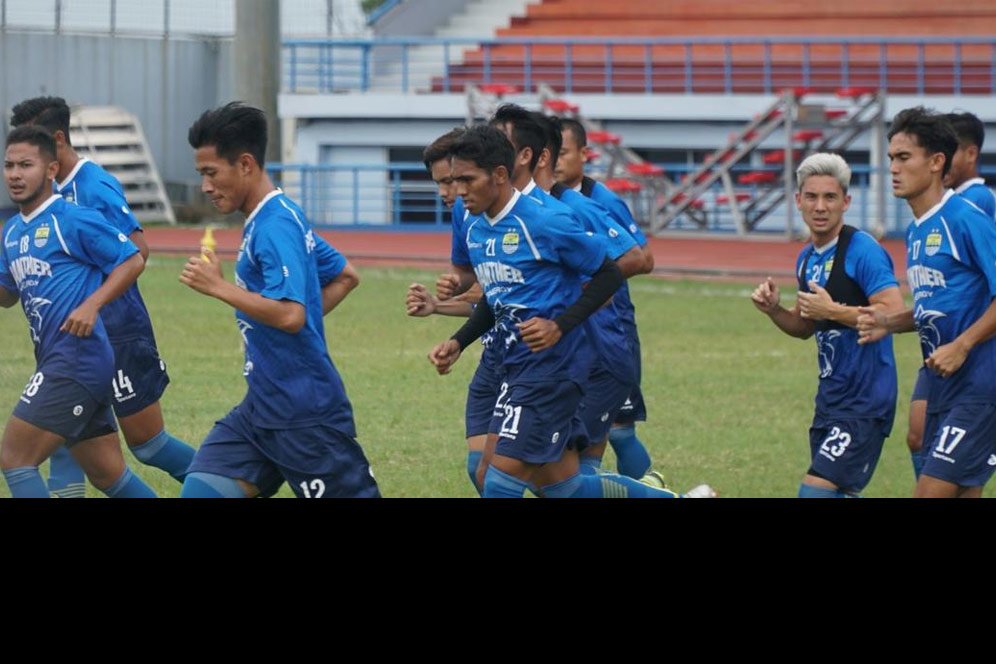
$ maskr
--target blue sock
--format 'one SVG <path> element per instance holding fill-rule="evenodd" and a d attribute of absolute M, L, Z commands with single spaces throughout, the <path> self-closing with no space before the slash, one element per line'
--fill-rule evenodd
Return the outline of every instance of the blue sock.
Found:
<path fill-rule="evenodd" d="M 165 471 L 178 481 L 182 482 L 187 470 L 195 455 L 195 451 L 191 446 L 170 435 L 165 429 L 145 443 L 130 448 L 133 454 L 143 463 Z"/>
<path fill-rule="evenodd" d="M 153 491 L 140 477 L 136 475 L 126 466 L 124 473 L 121 476 L 111 487 L 101 490 L 108 498 L 156 498 L 157 496 Z"/>
<path fill-rule="evenodd" d="M 609 441 L 617 458 L 617 469 L 619 474 L 636 479 L 643 477 L 651 467 L 651 458 L 642 442 L 637 438 L 634 425 L 619 427 L 610 428 Z"/>
<path fill-rule="evenodd" d="M 179 498 L 246 498 L 245 493 L 239 485 L 236 480 L 218 475 L 198 472 L 194 472 L 187 475 L 184 479 Z"/>
<path fill-rule="evenodd" d="M 581 481 L 577 489 L 570 497 L 579 498 L 638 498 L 642 499 L 653 498 L 678 498 L 679 495 L 669 490 L 652 487 L 625 476 L 613 474 L 603 473 L 596 475 L 585 475 L 579 474 Z M 549 487 L 543 487 L 544 495 L 548 493 Z M 559 484 L 573 481 L 573 478 Z"/>
<path fill-rule="evenodd" d="M 581 455 L 579 460 L 580 462 L 580 473 L 587 475 L 594 475 L 598 474 L 601 468 L 602 461 L 602 457 L 589 456 Z"/>
<path fill-rule="evenodd" d="M 843 498 L 847 495 L 836 489 L 832 489 L 808 485 L 803 483 L 800 486 L 797 498 Z"/>
<path fill-rule="evenodd" d="M 478 494 L 480 496 L 482 492 L 476 483 L 476 472 L 483 453 L 479 451 L 475 451 L 469 450 L 467 457 L 467 471 L 471 482 Z"/>
<path fill-rule="evenodd" d="M 926 461 L 926 457 L 922 449 L 915 452 L 911 452 L 911 459 L 916 480 L 918 481 Z"/>
<path fill-rule="evenodd" d="M 11 469 L 2 471 L 12 496 L 16 498 L 50 498 L 49 491 L 36 465 Z"/>
<path fill-rule="evenodd" d="M 50 469 L 48 483 L 49 491 L 61 498 L 85 498 L 85 474 L 65 446 L 61 446 L 50 456 Z"/>
<path fill-rule="evenodd" d="M 485 478 L 485 484 L 482 497 L 487 498 L 522 498 L 528 486 L 528 483 L 511 476 L 492 466 L 488 468 Z"/>

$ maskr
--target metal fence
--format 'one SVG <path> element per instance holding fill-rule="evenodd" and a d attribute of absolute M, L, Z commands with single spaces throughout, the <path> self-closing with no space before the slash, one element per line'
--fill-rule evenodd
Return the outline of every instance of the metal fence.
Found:
<path fill-rule="evenodd" d="M 411 230 L 440 230 L 450 227 L 449 213 L 437 195 L 435 185 L 428 177 L 422 163 L 395 163 L 387 165 L 338 164 L 329 165 L 278 164 L 269 166 L 270 173 L 289 196 L 301 205 L 311 222 L 317 226 L 372 227 Z M 880 220 L 874 218 L 875 199 L 870 188 L 870 168 L 866 165 L 854 165 L 850 192 L 853 198 L 847 218 L 850 223 L 867 230 L 878 229 Z M 728 204 L 716 201 L 726 193 L 718 185 L 702 196 L 701 204 L 709 223 L 707 230 L 719 234 L 735 234 L 735 223 Z M 902 235 L 910 219 L 910 212 L 905 202 L 889 195 L 887 199 L 887 213 L 882 225 L 889 235 Z M 757 229 L 762 233 L 785 233 L 786 217 L 783 207 L 763 221 Z M 675 182 L 696 168 L 687 164 L 659 164 Z M 680 218 L 670 228 L 674 230 L 703 230 L 688 219 Z M 734 168 L 734 174 L 765 170 L 744 165 L 741 170 Z M 996 167 L 983 172 L 990 182 L 996 182 Z M 738 187 L 739 191 L 749 193 L 753 190 L 749 187 Z"/>
<path fill-rule="evenodd" d="M 26 30 L 52 32 L 77 32 L 115 35 L 122 34 L 169 37 L 207 36 L 212 37 L 233 37 L 235 29 L 235 0 L 0 0 L 0 30 Z M 357 0 L 280 0 L 281 22 L 283 35 L 322 37 L 367 35 L 366 20 Z"/>
<path fill-rule="evenodd" d="M 542 82 L 563 93 L 776 93 L 787 87 L 808 87 L 825 93 L 846 87 L 872 87 L 902 94 L 991 94 L 996 92 L 996 38 L 789 37 L 673 38 L 635 39 L 607 38 L 505 38 L 492 40 L 414 37 L 355 40 L 289 40 L 284 43 L 285 83 L 287 91 L 325 93 L 347 91 L 410 92 L 460 92 L 468 84 L 506 84 L 531 93 Z"/>

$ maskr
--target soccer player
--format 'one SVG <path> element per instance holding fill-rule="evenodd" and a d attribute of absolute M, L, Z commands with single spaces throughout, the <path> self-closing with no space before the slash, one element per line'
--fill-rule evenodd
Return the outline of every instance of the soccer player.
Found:
<path fill-rule="evenodd" d="M 477 480 L 477 472 L 481 461 L 499 387 L 497 348 L 492 334 L 485 334 L 482 338 L 484 345 L 479 364 L 469 385 L 465 409 L 465 434 L 468 448 L 466 466 L 469 479 L 479 494 L 482 490 Z M 463 222 L 466 215 L 462 202 L 456 195 L 451 176 L 450 147 L 467 130 L 461 126 L 438 138 L 426 148 L 423 154 L 423 161 L 433 180 L 437 184 L 440 197 L 452 214 L 452 240 L 454 248 L 450 258 L 455 261 L 464 260 L 458 246 L 463 238 Z M 434 314 L 469 317 L 474 307 L 481 300 L 481 289 L 476 284 L 465 293 L 442 299 L 433 296 L 423 284 L 412 283 L 406 296 L 406 313 L 411 316 L 422 317 Z"/>
<path fill-rule="evenodd" d="M 648 272 L 653 271 L 654 259 L 650 246 L 624 201 L 601 183 L 585 176 L 587 133 L 579 121 L 564 118 L 560 120 L 562 132 L 562 145 L 556 164 L 555 175 L 562 184 L 598 202 L 607 209 L 617 223 L 629 231 L 645 254 Z M 650 457 L 636 432 L 636 422 L 645 421 L 647 416 L 646 406 L 640 385 L 642 370 L 641 350 L 634 308 L 627 283 L 613 298 L 613 305 L 618 309 L 630 340 L 637 375 L 635 388 L 613 422 L 609 438 L 618 459 L 620 472 L 634 477 L 642 468 L 650 468 Z"/>
<path fill-rule="evenodd" d="M 165 427 L 160 401 L 169 380 L 164 361 L 160 358 L 149 314 L 136 282 L 123 295 L 102 308 L 101 315 L 114 351 L 113 406 L 126 442 L 134 455 L 143 463 L 164 470 L 180 483 L 194 454 L 193 448 L 169 433 Z M 46 128 L 56 139 L 59 168 L 54 191 L 71 203 L 95 209 L 138 247 L 143 259 L 147 259 L 149 252 L 141 227 L 127 204 L 120 183 L 102 167 L 86 158 L 81 158 L 72 145 L 70 135 L 70 109 L 64 99 L 57 97 L 37 97 L 21 102 L 12 109 L 13 126 L 36 125 Z M 82 471 L 65 450 L 59 450 L 52 456 L 49 489 L 61 497 L 83 497 L 84 488 Z"/>
<path fill-rule="evenodd" d="M 592 338 L 598 350 L 599 360 L 591 376 L 583 419 L 592 443 L 581 454 L 582 472 L 596 473 L 600 468 L 612 424 L 619 416 L 634 391 L 638 389 L 638 367 L 626 318 L 629 303 L 628 289 L 624 283 L 608 306 L 602 308 L 591 317 Z M 638 245 L 637 240 L 628 230 L 619 225 L 602 205 L 557 181 L 554 175 L 562 144 L 562 131 L 559 122 L 540 113 L 534 113 L 533 118 L 544 130 L 546 144 L 533 174 L 537 187 L 571 208 L 586 230 L 604 237 L 610 249 L 610 257 L 617 261 L 626 278 L 648 272 L 653 268 L 653 257 Z M 619 473 L 637 479 L 643 478 L 650 470 L 650 456 L 641 444 L 613 444 Z M 616 297 L 620 297 L 625 301 L 617 304 Z M 633 266 L 624 270 L 624 264 Z"/>
<path fill-rule="evenodd" d="M 235 270 L 235 284 L 224 280 L 216 254 L 189 258 L 179 280 L 200 293 L 216 298 L 235 308 L 236 323 L 245 343 L 244 375 L 249 386 L 244 400 L 217 423 L 196 453 L 181 490 L 181 497 L 200 498 L 272 496 L 286 480 L 296 496 L 306 498 L 379 497 L 379 490 L 356 438 L 352 409 L 339 374 L 328 354 L 323 327 L 322 268 L 324 243 L 315 236 L 300 208 L 275 187 L 263 167 L 267 136 L 265 115 L 258 109 L 235 102 L 205 112 L 189 129 L 188 139 L 195 152 L 196 169 L 202 176 L 202 190 L 222 214 L 240 211 L 247 216 Z"/>
<path fill-rule="evenodd" d="M 958 142 L 958 146 L 951 161 L 950 169 L 943 180 L 943 184 L 971 202 L 988 214 L 992 218 L 996 218 L 996 197 L 978 174 L 978 161 L 985 134 L 983 123 L 974 114 L 967 113 L 949 113 L 945 115 L 955 132 Z M 926 393 L 927 377 L 927 367 L 920 367 L 911 397 L 907 442 L 911 455 L 915 477 L 919 477 L 925 456 L 922 443 L 927 409 Z"/>
<path fill-rule="evenodd" d="M 981 120 L 972 113 L 949 113 L 945 115 L 954 130 L 958 140 L 958 147 L 952 159 L 950 170 L 944 180 L 945 186 L 949 187 L 984 211 L 992 218 L 996 219 L 996 194 L 986 186 L 985 181 L 979 174 L 978 163 L 985 136 L 985 128 Z"/>
<path fill-rule="evenodd" d="M 127 291 L 145 267 L 137 247 L 95 211 L 71 205 L 51 191 L 58 168 L 55 140 L 43 127 L 24 126 L 12 130 L 5 140 L 4 178 L 9 196 L 20 211 L 4 225 L 0 269 L 0 306 L 9 307 L 20 301 L 29 325 L 37 366 L 5 427 L 0 448 L 0 466 L 13 497 L 49 498 L 49 491 L 37 467 L 62 445 L 66 445 L 93 485 L 110 497 L 156 497 L 150 488 L 125 465 L 110 404 L 113 353 L 100 315 L 107 303 Z"/>
<path fill-rule="evenodd" d="M 577 413 L 591 366 L 584 322 L 623 282 L 617 264 L 606 258 L 605 243 L 583 231 L 568 213 L 521 194 L 512 186 L 511 175 L 518 155 L 504 133 L 489 125 L 469 129 L 452 147 L 452 179 L 470 215 L 465 223 L 465 247 L 474 271 L 469 275 L 456 275 L 459 282 L 479 280 L 488 306 L 477 306 L 467 323 L 452 338 L 434 347 L 428 357 L 441 374 L 448 373 L 466 345 L 497 324 L 502 381 L 489 432 L 497 436 L 492 455 L 486 458 L 483 497 L 520 497 L 532 485 L 545 497 L 676 497 L 675 493 L 650 487 L 630 478 L 616 475 L 581 475 L 576 447 L 588 439 Z M 586 289 L 582 289 L 582 279 L 591 276 Z"/>
<path fill-rule="evenodd" d="M 751 297 L 756 309 L 768 315 L 773 323 L 784 333 L 803 339 L 816 335 L 820 376 L 815 413 L 809 435 L 811 462 L 798 491 L 799 498 L 834 498 L 856 496 L 869 483 L 893 423 L 897 393 L 896 370 L 892 345 L 888 341 L 872 346 L 858 346 L 857 320 L 860 306 L 885 313 L 902 310 L 903 305 L 891 258 L 873 237 L 842 222 L 851 200 L 848 190 L 851 171 L 839 154 L 819 153 L 807 157 L 798 167 L 796 204 L 811 232 L 812 240 L 801 252 L 796 263 L 799 291 L 795 305 L 789 310 L 780 305 L 779 289 L 770 277 L 754 290 Z"/>
<path fill-rule="evenodd" d="M 858 320 L 862 343 L 876 342 L 890 332 L 918 331 L 927 373 L 926 390 L 927 410 L 923 441 L 923 463 L 914 494 L 918 497 L 980 497 L 984 486 L 996 468 L 996 326 L 996 227 L 984 212 L 943 185 L 959 141 L 946 117 L 919 106 L 897 113 L 888 133 L 893 195 L 906 200 L 915 218 L 907 230 L 907 279 L 913 294 L 913 308 L 889 315 L 869 309 Z"/>

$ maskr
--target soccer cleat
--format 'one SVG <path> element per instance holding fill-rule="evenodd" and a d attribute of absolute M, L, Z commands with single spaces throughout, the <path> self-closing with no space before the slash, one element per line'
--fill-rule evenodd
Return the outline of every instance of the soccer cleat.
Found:
<path fill-rule="evenodd" d="M 660 472 L 651 469 L 642 477 L 638 480 L 642 483 L 657 489 L 669 489 L 663 476 Z"/>
<path fill-rule="evenodd" d="M 701 484 L 682 494 L 681 498 L 716 498 L 718 494 L 708 484 Z"/>

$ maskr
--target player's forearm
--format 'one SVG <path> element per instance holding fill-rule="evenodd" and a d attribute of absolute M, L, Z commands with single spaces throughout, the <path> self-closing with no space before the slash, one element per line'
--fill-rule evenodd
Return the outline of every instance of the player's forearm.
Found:
<path fill-rule="evenodd" d="M 885 318 L 885 327 L 888 332 L 893 333 L 905 333 L 914 331 L 915 327 L 914 318 L 912 309 L 904 309 L 906 310 L 895 311 L 886 313 Z"/>
<path fill-rule="evenodd" d="M 466 292 L 477 283 L 475 271 L 468 266 L 451 265 L 452 273 L 456 274 L 459 279 L 459 283 L 454 295 L 459 295 Z"/>
<path fill-rule="evenodd" d="M 304 326 L 306 319 L 304 306 L 299 303 L 286 300 L 275 300 L 243 289 L 230 282 L 223 281 L 211 295 L 237 309 L 241 311 L 251 318 L 264 324 L 294 335 Z"/>
<path fill-rule="evenodd" d="M 467 317 L 471 316 L 475 308 L 470 302 L 456 299 L 436 301 L 434 313 L 441 315 L 457 317 Z"/>
<path fill-rule="evenodd" d="M 0 307 L 9 308 L 19 301 L 19 296 L 15 293 L 10 291 L 3 287 L 0 287 Z"/>
<path fill-rule="evenodd" d="M 323 311 L 323 315 L 326 315 L 342 302 L 349 293 L 359 285 L 359 276 L 355 269 L 347 262 L 346 268 L 334 279 L 322 288 Z"/>
<path fill-rule="evenodd" d="M 996 336 L 996 300 L 993 300 L 985 312 L 970 326 L 953 341 L 963 346 L 966 353 L 971 351 L 975 346 Z"/>
<path fill-rule="evenodd" d="M 86 301 L 91 304 L 95 305 L 98 309 L 117 298 L 132 286 L 144 269 L 145 263 L 140 253 L 136 253 L 119 265 L 108 275 L 103 284 L 88 297 Z"/>
<path fill-rule="evenodd" d="M 811 321 L 802 318 L 796 310 L 788 310 L 783 307 L 778 305 L 774 311 L 768 313 L 769 317 L 778 328 L 785 333 L 796 338 L 805 339 L 809 338 L 815 332 L 815 324 Z"/>
<path fill-rule="evenodd" d="M 616 262 L 624 279 L 628 279 L 633 276 L 645 273 L 646 262 L 646 258 L 643 251 L 639 247 L 635 246 L 617 258 Z"/>

